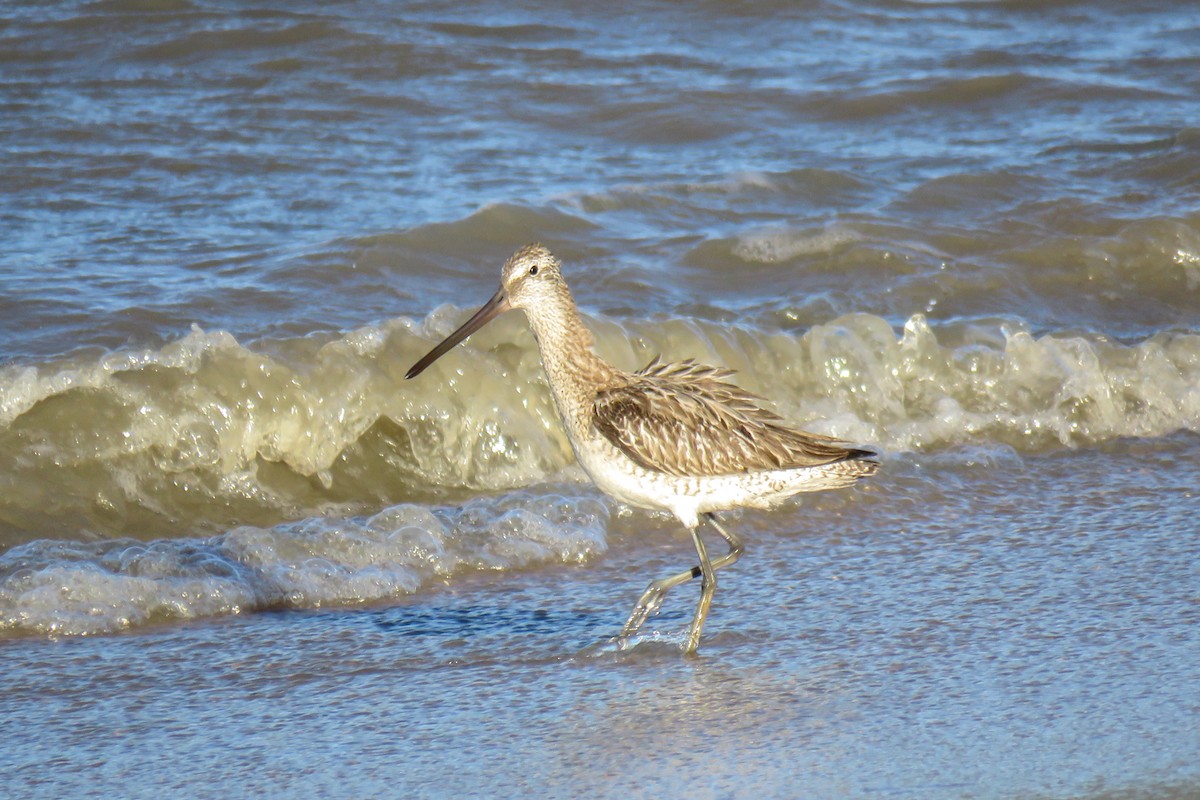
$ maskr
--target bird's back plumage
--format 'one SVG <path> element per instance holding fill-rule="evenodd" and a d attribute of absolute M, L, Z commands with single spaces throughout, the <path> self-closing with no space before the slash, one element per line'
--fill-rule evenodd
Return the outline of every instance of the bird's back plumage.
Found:
<path fill-rule="evenodd" d="M 814 467 L 847 460 L 873 458 L 873 452 L 852 448 L 839 440 L 786 427 L 781 418 L 763 407 L 761 398 L 727 381 L 733 371 L 704 365 L 691 360 L 664 365 L 657 358 L 622 384 L 598 391 L 593 407 L 593 424 L 597 431 L 641 467 L 676 476 L 711 476 Z"/>

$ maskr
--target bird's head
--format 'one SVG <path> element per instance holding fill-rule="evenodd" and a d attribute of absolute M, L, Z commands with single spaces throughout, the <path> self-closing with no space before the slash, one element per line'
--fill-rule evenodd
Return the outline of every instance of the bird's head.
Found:
<path fill-rule="evenodd" d="M 445 353 L 499 315 L 513 308 L 530 309 L 570 296 L 560 271 L 560 263 L 543 244 L 530 244 L 516 251 L 506 262 L 502 270 L 500 287 L 496 294 L 466 322 L 415 364 L 406 374 L 406 379 L 414 378 Z"/>

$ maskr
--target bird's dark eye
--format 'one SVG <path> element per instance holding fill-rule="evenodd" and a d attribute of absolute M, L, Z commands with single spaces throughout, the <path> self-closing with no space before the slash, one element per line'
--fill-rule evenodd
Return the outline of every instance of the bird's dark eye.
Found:
<path fill-rule="evenodd" d="M 528 274 L 531 276 L 537 276 L 539 269 L 538 265 L 534 265 L 530 267 Z"/>

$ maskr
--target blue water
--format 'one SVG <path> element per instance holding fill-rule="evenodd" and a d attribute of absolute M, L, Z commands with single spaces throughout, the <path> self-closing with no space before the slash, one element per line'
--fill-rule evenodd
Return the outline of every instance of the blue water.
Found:
<path fill-rule="evenodd" d="M 1188 798 L 1200 796 L 1200 572 L 1194 512 L 1200 404 L 1199 11 L 1181 3 L 906 2 L 690 5 L 278 3 L 105 0 L 0 10 L 0 718 L 11 742 L 0 754 L 0 795 L 18 797 L 592 796 L 1030 798 Z M 879 447 L 884 469 L 864 486 L 729 519 L 750 541 L 746 558 L 724 572 L 698 660 L 679 655 L 697 587 L 675 589 L 636 647 L 619 653 L 609 643 L 647 582 L 691 566 L 691 546 L 676 521 L 604 499 L 574 465 L 523 319 L 509 314 L 411 383 L 404 371 L 494 292 L 504 258 L 534 239 L 553 248 L 606 358 L 630 370 L 660 354 L 724 365 L 795 424 Z"/>

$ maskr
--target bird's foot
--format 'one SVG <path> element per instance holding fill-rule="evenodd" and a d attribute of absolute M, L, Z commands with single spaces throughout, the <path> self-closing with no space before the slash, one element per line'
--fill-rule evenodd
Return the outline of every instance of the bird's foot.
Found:
<path fill-rule="evenodd" d="M 647 620 L 659 610 L 665 597 L 665 591 L 652 587 L 643 594 L 639 600 L 617 639 L 625 641 L 635 636 Z"/>

